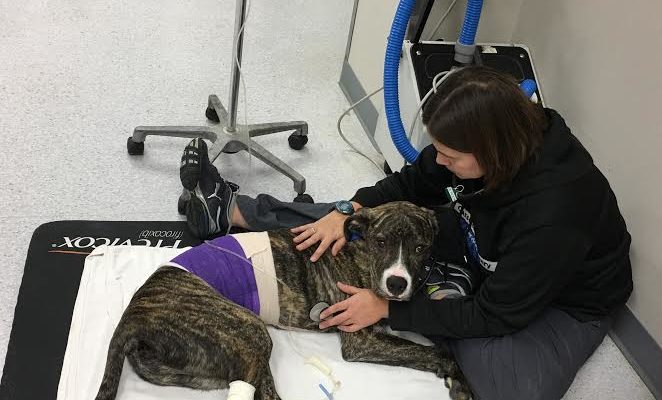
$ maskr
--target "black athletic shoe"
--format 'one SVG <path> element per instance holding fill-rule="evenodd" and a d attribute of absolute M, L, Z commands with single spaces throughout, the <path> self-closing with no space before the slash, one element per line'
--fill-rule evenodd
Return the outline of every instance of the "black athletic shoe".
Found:
<path fill-rule="evenodd" d="M 200 138 L 197 138 L 190 141 L 185 148 L 181 157 L 180 170 L 180 179 L 184 188 L 190 191 L 194 190 L 200 178 L 203 164 L 209 163 L 208 152 L 207 146 L 204 140 Z"/>
<path fill-rule="evenodd" d="M 198 238 L 205 239 L 215 236 L 224 235 L 228 233 L 231 227 L 232 212 L 235 206 L 235 201 L 239 186 L 222 178 L 216 168 L 210 161 L 208 157 L 206 143 L 201 139 L 194 139 L 189 143 L 182 157 L 182 165 L 180 169 L 181 184 L 190 191 L 190 199 L 186 207 L 187 223 L 192 233 Z M 187 185 L 193 187 L 189 190 Z"/>
<path fill-rule="evenodd" d="M 431 271 L 426 283 L 426 288 L 429 298 L 433 300 L 438 300 L 444 297 L 461 297 L 473 293 L 475 288 L 475 275 L 469 265 L 459 265 L 450 263 L 434 261 L 431 266 Z"/>

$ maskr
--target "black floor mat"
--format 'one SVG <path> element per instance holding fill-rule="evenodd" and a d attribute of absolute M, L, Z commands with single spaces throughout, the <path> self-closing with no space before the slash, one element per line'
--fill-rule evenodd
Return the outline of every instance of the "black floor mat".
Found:
<path fill-rule="evenodd" d="M 88 221 L 61 221 L 44 224 L 35 231 L 30 242 L 24 273 L 19 293 L 0 389 L 0 400 L 55 400 L 74 306 L 86 256 L 94 247 L 105 244 L 117 245 L 121 244 L 148 245 L 154 247 L 184 247 L 198 244 L 199 240 L 190 235 L 185 222 L 110 222 Z"/>

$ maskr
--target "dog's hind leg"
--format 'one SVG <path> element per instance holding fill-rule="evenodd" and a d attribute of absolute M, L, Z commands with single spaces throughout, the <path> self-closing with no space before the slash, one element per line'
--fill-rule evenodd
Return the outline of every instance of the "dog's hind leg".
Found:
<path fill-rule="evenodd" d="M 228 382 L 224 364 L 219 362 L 224 352 L 221 345 L 215 349 L 221 357 L 210 357 L 198 348 L 199 343 L 186 343 L 182 340 L 168 338 L 168 334 L 161 336 L 164 332 L 156 332 L 147 330 L 134 340 L 127 352 L 127 357 L 136 374 L 144 380 L 157 385 L 166 386 L 182 386 L 200 390 L 210 390 L 228 388 Z"/>
<path fill-rule="evenodd" d="M 230 382 L 239 380 L 249 383 L 258 389 L 262 387 L 265 375 L 269 373 L 269 361 L 272 343 L 265 324 L 255 314 L 223 297 L 201 280 L 185 271 L 169 267 L 158 269 L 136 293 L 123 316 L 124 323 L 118 329 L 132 331 L 132 342 L 125 350 L 126 356 L 137 374 L 145 380 L 154 384 L 182 386 L 200 390 L 210 390 L 227 388 Z"/>
<path fill-rule="evenodd" d="M 272 347 L 272 342 L 264 324 L 260 320 L 260 325 L 256 325 L 242 327 L 246 339 L 243 346 L 237 346 L 237 352 L 234 356 L 234 359 L 241 360 L 241 365 L 245 366 L 242 380 L 251 384 L 256 388 L 255 396 L 255 400 L 280 400 L 270 369 L 269 363 Z"/>
<path fill-rule="evenodd" d="M 203 339 L 180 337 L 167 330 L 157 331 L 151 330 L 147 321 L 138 322 L 125 317 L 116 330 L 110 345 L 106 370 L 96 400 L 115 400 L 124 360 L 126 356 L 138 376 L 151 383 L 163 386 L 182 386 L 202 390 L 210 390 L 227 388 L 230 381 L 241 380 L 249 383 L 256 388 L 255 400 L 281 400 L 278 396 L 269 366 L 272 342 L 264 323 L 256 318 L 239 327 L 237 334 L 230 334 L 228 329 L 219 327 L 216 337 L 221 340 L 210 343 Z M 238 312 L 248 312 L 242 309 Z"/>
<path fill-rule="evenodd" d="M 257 389 L 256 395 L 256 399 L 263 400 L 281 400 L 276 390 L 274 380 L 267 364 L 267 368 L 264 372 L 262 376 L 262 380 L 259 385 Z"/>
<path fill-rule="evenodd" d="M 354 333 L 341 333 L 341 347 L 343 359 L 349 361 L 366 362 L 405 367 L 434 373 L 441 378 L 451 377 L 452 386 L 450 393 L 452 400 L 468 400 L 472 397 L 464 377 L 452 355 L 434 346 L 425 346 L 388 334 L 364 329 Z"/>

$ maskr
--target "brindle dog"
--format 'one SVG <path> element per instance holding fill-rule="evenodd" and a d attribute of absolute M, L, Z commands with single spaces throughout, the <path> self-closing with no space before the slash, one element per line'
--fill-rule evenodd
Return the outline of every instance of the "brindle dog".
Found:
<path fill-rule="evenodd" d="M 227 300 L 198 277 L 184 270 L 166 266 L 158 269 L 135 294 L 120 320 L 110 343 L 105 372 L 96 400 L 113 400 L 116 395 L 125 356 L 141 378 L 154 384 L 182 386 L 202 390 L 227 388 L 229 382 L 240 379 L 256 387 L 255 398 L 265 400 L 279 400 L 269 366 L 272 343 L 264 322 L 252 312 Z M 396 202 L 369 209 L 365 208 L 348 218 L 345 225 L 346 232 L 356 232 L 363 238 L 349 242 L 338 256 L 331 256 L 328 252 L 314 264 L 309 261 L 313 250 L 300 252 L 293 248 L 292 234 L 286 229 L 269 233 L 278 284 L 281 328 L 292 328 L 318 331 L 318 323 L 310 319 L 309 310 L 321 300 L 331 305 L 348 297 L 335 286 L 338 281 L 373 290 L 379 295 L 394 300 L 406 300 L 411 297 L 424 270 L 424 264 L 430 254 L 437 224 L 432 212 L 404 202 Z M 451 398 L 465 400 L 471 397 L 467 384 L 452 356 L 436 347 L 427 347 L 390 335 L 373 326 L 354 333 L 341 333 L 342 355 L 345 360 L 402 366 L 435 373 L 439 377 L 450 378 Z"/>

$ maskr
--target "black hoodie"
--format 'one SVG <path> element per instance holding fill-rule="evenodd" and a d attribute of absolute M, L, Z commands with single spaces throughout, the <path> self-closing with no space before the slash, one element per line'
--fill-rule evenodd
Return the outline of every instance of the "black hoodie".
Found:
<path fill-rule="evenodd" d="M 447 202 L 444 188 L 460 184 L 465 187 L 464 194 L 452 207 L 454 218 L 443 217 L 436 247 L 436 255 L 451 261 L 467 257 L 480 270 L 481 284 L 473 295 L 438 301 L 427 300 L 422 291 L 409 302 L 389 302 L 389 324 L 394 329 L 455 338 L 498 336 L 511 333 L 525 327 L 548 307 L 561 309 L 580 321 L 598 320 L 626 301 L 633 289 L 629 256 L 630 238 L 613 193 L 606 179 L 593 163 L 591 156 L 572 134 L 560 115 L 553 110 L 547 109 L 548 125 L 542 145 L 508 185 L 493 191 L 479 191 L 482 185 L 480 180 L 458 180 L 444 167 L 436 164 L 436 150 L 431 145 L 425 148 L 415 163 L 384 179 L 374 186 L 360 189 L 352 200 L 369 207 L 396 200 L 407 200 L 421 206 L 436 207 Z M 464 251 L 470 248 L 464 238 L 467 231 L 473 233 L 478 252 Z"/>

